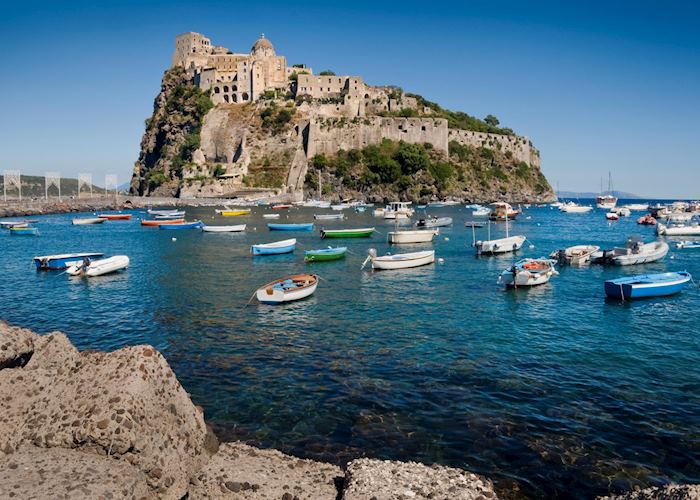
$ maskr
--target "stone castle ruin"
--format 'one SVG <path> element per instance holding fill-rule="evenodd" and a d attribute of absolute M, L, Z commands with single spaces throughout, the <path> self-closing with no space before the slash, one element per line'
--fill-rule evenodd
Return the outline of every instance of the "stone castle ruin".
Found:
<path fill-rule="evenodd" d="M 289 169 L 283 189 L 301 197 L 308 161 L 316 154 L 332 155 L 341 149 L 361 148 L 379 143 L 385 138 L 419 144 L 430 143 L 435 149 L 447 153 L 450 140 L 468 146 L 496 148 L 533 167 L 540 168 L 540 154 L 526 137 L 449 129 L 447 119 L 431 116 L 432 110 L 422 106 L 415 97 L 408 96 L 394 87 L 368 85 L 361 76 L 327 74 L 315 75 L 311 67 L 301 64 L 289 66 L 285 57 L 277 54 L 271 42 L 263 35 L 253 44 L 249 53 L 235 53 L 224 47 L 213 45 L 203 34 L 189 32 L 177 36 L 171 66 L 183 68 L 191 82 L 204 91 L 208 91 L 215 106 L 206 116 L 201 131 L 201 146 L 193 156 L 194 167 L 184 171 L 183 179 L 201 177 L 203 172 L 211 176 L 213 164 L 226 171 L 216 174 L 218 182 L 209 184 L 206 193 L 197 185 L 198 191 L 184 194 L 224 195 L 242 187 L 250 168 L 263 153 Z M 254 124 L 256 115 L 243 105 L 254 103 L 258 110 L 274 100 L 293 107 L 293 124 L 276 138 L 262 137 Z M 406 109 L 416 110 L 417 118 L 404 118 L 390 115 Z"/>

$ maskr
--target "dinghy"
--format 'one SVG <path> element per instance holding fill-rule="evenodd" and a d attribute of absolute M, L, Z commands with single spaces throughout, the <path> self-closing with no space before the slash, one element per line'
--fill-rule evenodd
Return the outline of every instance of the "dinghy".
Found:
<path fill-rule="evenodd" d="M 523 235 L 509 236 L 509 225 L 506 219 L 506 238 L 495 239 L 491 240 L 490 221 L 488 227 L 488 239 L 476 241 L 475 234 L 475 230 L 476 226 L 472 226 L 473 240 L 473 247 L 475 247 L 477 255 L 483 255 L 504 253 L 513 252 L 521 249 L 527 238 Z"/>
<path fill-rule="evenodd" d="M 313 223 L 289 223 L 285 224 L 279 223 L 268 223 L 267 225 L 270 231 L 313 231 Z"/>
<path fill-rule="evenodd" d="M 407 253 L 381 256 L 377 256 L 376 249 L 372 248 L 368 250 L 368 258 L 363 262 L 362 269 L 370 261 L 372 269 L 381 270 L 392 270 L 412 268 L 430 264 L 434 262 L 435 250 Z"/>
<path fill-rule="evenodd" d="M 216 213 L 221 215 L 222 216 L 226 217 L 233 216 L 240 216 L 247 215 L 251 213 L 251 209 L 225 209 L 223 210 L 216 210 Z"/>
<path fill-rule="evenodd" d="M 304 260 L 307 262 L 311 262 L 330 261 L 345 258 L 347 251 L 347 247 L 334 247 L 336 248 L 328 247 L 330 248 L 315 250 L 309 250 L 304 252 Z"/>
<path fill-rule="evenodd" d="M 417 227 L 422 227 L 431 228 L 442 227 L 452 225 L 453 221 L 451 217 L 428 217 L 430 218 L 420 219 L 416 224 Z"/>
<path fill-rule="evenodd" d="M 624 300 L 631 299 L 667 296 L 675 294 L 679 292 L 691 281 L 692 277 L 689 272 L 668 272 L 658 274 L 634 276 L 605 281 L 604 288 L 607 296 Z"/>
<path fill-rule="evenodd" d="M 669 226 L 659 223 L 657 226 L 657 235 L 676 236 L 700 236 L 700 224 L 685 225 L 681 225 Z"/>
<path fill-rule="evenodd" d="M 550 256 L 553 259 L 557 259 L 560 265 L 564 264 L 568 264 L 576 266 L 579 265 L 584 265 L 590 263 L 592 255 L 600 250 L 600 246 L 590 245 L 577 245 L 553 252 Z"/>
<path fill-rule="evenodd" d="M 19 222 L 8 226 L 4 226 L 8 229 L 19 228 L 26 228 L 31 227 L 28 225 L 30 224 L 25 222 L 23 223 Z"/>
<path fill-rule="evenodd" d="M 677 242 L 676 247 L 680 249 L 700 249 L 700 241 L 682 241 L 678 243 Z"/>
<path fill-rule="evenodd" d="M 75 225 L 85 225 L 100 224 L 104 223 L 107 219 L 98 217 L 93 217 L 95 218 L 78 218 L 72 219 L 72 224 Z"/>
<path fill-rule="evenodd" d="M 338 214 L 315 214 L 314 217 L 315 220 L 343 220 L 345 216 L 344 216 L 343 212 Z"/>
<path fill-rule="evenodd" d="M 162 210 L 158 210 L 148 209 L 147 212 L 150 215 L 155 215 L 153 216 L 162 215 L 170 215 L 181 212 L 176 209 Z M 184 216 L 184 211 L 183 214 Z"/>
<path fill-rule="evenodd" d="M 285 204 L 276 204 L 278 205 L 273 205 L 271 208 L 274 210 L 282 210 L 291 208 L 291 205 Z"/>
<path fill-rule="evenodd" d="M 103 218 L 109 220 L 129 220 L 133 217 L 132 216 L 131 214 L 108 214 L 104 213 L 106 214 L 98 214 L 98 218 Z"/>
<path fill-rule="evenodd" d="M 569 202 L 560 206 L 559 209 L 561 212 L 570 213 L 577 213 L 577 214 L 590 212 L 594 208 L 590 206 L 582 206 L 577 204 L 573 202 Z"/>
<path fill-rule="evenodd" d="M 396 231 L 388 232 L 388 243 L 394 244 L 430 243 L 439 232 L 438 228 L 433 230 L 416 230 Z"/>
<path fill-rule="evenodd" d="M 246 227 L 246 223 L 241 225 L 214 226 L 209 226 L 203 225 L 201 228 L 203 232 L 221 233 L 228 232 L 240 232 L 245 231 Z"/>
<path fill-rule="evenodd" d="M 175 212 L 171 214 L 163 215 L 155 215 L 155 219 L 159 220 L 166 219 L 175 219 L 184 218 L 185 214 L 185 210 L 180 212 Z"/>
<path fill-rule="evenodd" d="M 39 221 L 37 220 L 22 220 L 20 221 L 0 221 L 0 226 L 8 229 L 14 227 L 27 227 L 30 225 L 28 224 L 36 223 Z"/>
<path fill-rule="evenodd" d="M 268 219 L 278 219 L 280 218 L 280 214 L 276 213 L 274 214 L 263 214 L 263 218 Z"/>
<path fill-rule="evenodd" d="M 42 270 L 58 270 L 67 268 L 82 263 L 84 258 L 93 259 L 97 259 L 103 256 L 104 253 L 88 252 L 86 253 L 63 254 L 43 256 L 37 256 L 33 258 L 36 268 Z"/>
<path fill-rule="evenodd" d="M 489 208 L 485 207 L 481 207 L 472 211 L 472 215 L 478 217 L 487 217 L 490 215 L 491 211 Z"/>
<path fill-rule="evenodd" d="M 32 236 L 39 235 L 39 229 L 35 227 L 11 227 L 9 230 L 11 235 Z"/>
<path fill-rule="evenodd" d="M 617 247 L 611 250 L 606 250 L 595 252 L 591 257 L 591 262 L 597 263 L 612 264 L 621 266 L 651 263 L 662 259 L 669 252 L 669 246 L 666 242 L 661 240 L 648 243 L 644 243 L 641 239 L 634 237 L 628 239 L 624 247 Z"/>
<path fill-rule="evenodd" d="M 349 238 L 370 237 L 376 229 L 373 227 L 371 228 L 343 229 L 321 229 L 321 238 Z"/>
<path fill-rule="evenodd" d="M 508 287 L 537 286 L 547 283 L 553 276 L 558 274 L 554 267 L 556 261 L 544 258 L 536 259 L 527 258 L 517 262 L 510 268 L 502 272 L 498 281 Z"/>
<path fill-rule="evenodd" d="M 164 230 L 174 230 L 195 229 L 199 229 L 203 227 L 203 223 L 200 221 L 193 221 L 191 222 L 184 222 L 172 224 L 164 224 L 159 226 L 159 229 Z"/>
<path fill-rule="evenodd" d="M 70 267 L 66 270 L 67 273 L 73 276 L 83 275 L 89 277 L 95 277 L 119 271 L 127 268 L 130 262 L 128 256 L 122 255 L 93 261 L 88 258 L 82 261 L 78 264 Z"/>
<path fill-rule="evenodd" d="M 259 302 L 272 305 L 299 300 L 307 297 L 313 294 L 317 288 L 318 280 L 318 276 L 311 274 L 299 274 L 273 281 L 259 288 L 256 292 L 256 296 Z"/>
<path fill-rule="evenodd" d="M 291 253 L 294 251 L 296 243 L 296 239 L 289 239 L 281 241 L 265 244 L 259 244 L 251 246 L 251 253 L 254 255 L 269 255 Z"/>
<path fill-rule="evenodd" d="M 142 220 L 141 223 L 142 226 L 157 226 L 175 224 L 180 224 L 185 222 L 184 219 L 174 219 L 172 220 Z"/>

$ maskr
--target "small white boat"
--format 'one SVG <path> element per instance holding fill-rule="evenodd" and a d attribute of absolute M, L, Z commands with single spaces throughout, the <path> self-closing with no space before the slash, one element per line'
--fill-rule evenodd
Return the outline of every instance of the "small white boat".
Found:
<path fill-rule="evenodd" d="M 622 207 L 627 209 L 631 211 L 645 211 L 649 209 L 649 204 L 639 203 L 635 203 L 633 204 L 627 204 Z"/>
<path fill-rule="evenodd" d="M 368 258 L 363 262 L 362 269 L 370 261 L 372 269 L 385 270 L 390 270 L 403 269 L 417 267 L 433 263 L 435 254 L 434 250 L 391 255 L 381 256 L 377 256 L 376 249 L 372 248 L 368 250 Z"/>
<path fill-rule="evenodd" d="M 436 230 L 418 230 L 394 231 L 388 232 L 388 242 L 393 244 L 430 243 L 438 233 L 439 235 L 439 230 L 435 229 Z"/>
<path fill-rule="evenodd" d="M 553 276 L 558 274 L 554 266 L 556 261 L 544 258 L 536 259 L 526 258 L 516 263 L 510 268 L 502 272 L 498 281 L 508 287 L 536 286 L 547 283 Z"/>
<path fill-rule="evenodd" d="M 490 215 L 491 211 L 489 208 L 485 207 L 481 207 L 474 210 L 473 209 L 472 215 L 478 217 L 487 217 Z"/>
<path fill-rule="evenodd" d="M 681 241 L 676 244 L 677 249 L 700 249 L 700 241 Z"/>
<path fill-rule="evenodd" d="M 246 227 L 246 223 L 241 225 L 237 225 L 207 226 L 202 226 L 201 228 L 203 232 L 221 233 L 226 232 L 240 232 L 245 231 Z"/>
<path fill-rule="evenodd" d="M 569 202 L 560 206 L 559 210 L 566 213 L 587 213 L 594 209 L 590 206 L 584 206 L 577 204 L 573 202 Z"/>
<path fill-rule="evenodd" d="M 689 222 L 693 218 L 693 214 L 688 212 L 673 212 L 666 214 L 666 218 L 669 222 L 682 223 Z"/>
<path fill-rule="evenodd" d="M 696 223 L 691 225 L 683 225 L 667 226 L 663 224 L 659 223 L 657 226 L 657 235 L 676 236 L 700 236 L 700 225 Z"/>
<path fill-rule="evenodd" d="M 475 247 L 477 255 L 483 255 L 503 253 L 513 252 L 519 250 L 523 245 L 527 238 L 523 235 L 509 236 L 509 224 L 506 220 L 506 237 L 498 239 L 491 239 L 491 224 L 489 221 L 488 230 L 488 239 L 476 241 L 475 230 L 476 226 L 472 226 L 473 240 L 472 246 Z"/>
<path fill-rule="evenodd" d="M 603 252 L 603 260 L 616 265 L 622 266 L 642 264 L 654 262 L 660 260 L 665 257 L 669 250 L 669 245 L 664 241 L 657 241 L 646 243 L 631 237 L 627 242 L 625 247 L 617 247 L 608 252 Z M 600 252 L 595 252 L 591 259 L 599 260 L 599 256 Z"/>
<path fill-rule="evenodd" d="M 268 219 L 276 219 L 280 218 L 280 214 L 278 213 L 274 213 L 270 214 L 263 214 L 263 218 Z"/>
<path fill-rule="evenodd" d="M 606 214 L 606 219 L 611 221 L 615 221 L 619 220 L 620 216 L 616 213 L 611 212 L 607 213 Z"/>
<path fill-rule="evenodd" d="M 72 224 L 75 225 L 85 225 L 100 224 L 104 223 L 107 219 L 103 218 L 96 217 L 92 218 L 78 218 L 72 219 Z"/>
<path fill-rule="evenodd" d="M 317 287 L 318 281 L 318 276 L 313 274 L 299 274 L 276 280 L 260 287 L 256 292 L 256 296 L 259 302 L 267 304 L 279 304 L 299 300 L 307 297 L 314 293 Z"/>
<path fill-rule="evenodd" d="M 345 216 L 344 216 L 343 212 L 339 214 L 315 214 L 314 217 L 315 220 L 343 220 Z"/>
<path fill-rule="evenodd" d="M 631 211 L 629 208 L 622 206 L 624 207 L 619 207 L 613 208 L 610 212 L 616 214 L 621 217 L 627 217 L 631 216 Z"/>
<path fill-rule="evenodd" d="M 386 206 L 383 215 L 384 219 L 393 219 L 410 218 L 414 214 L 414 210 L 410 206 L 410 202 L 393 202 Z"/>
<path fill-rule="evenodd" d="M 82 275 L 89 277 L 96 277 L 126 269 L 129 265 L 129 257 L 124 255 L 120 255 L 113 257 L 91 261 L 89 258 L 85 258 L 81 263 L 71 266 L 65 272 L 73 276 Z"/>
<path fill-rule="evenodd" d="M 417 227 L 422 227 L 431 228 L 442 227 L 452 225 L 453 221 L 452 217 L 427 217 L 429 218 L 420 219 L 416 224 Z"/>
<path fill-rule="evenodd" d="M 373 210 L 373 216 L 378 217 L 383 217 L 385 213 L 385 208 L 377 208 Z"/>
<path fill-rule="evenodd" d="M 566 263 L 574 266 L 583 265 L 590 263 L 592 255 L 600 250 L 600 246 L 590 245 L 578 245 L 559 250 L 552 253 L 550 257 L 554 259 L 557 259 L 560 264 Z"/>
<path fill-rule="evenodd" d="M 148 209 L 147 212 L 150 215 L 158 216 L 159 215 L 170 215 L 181 212 L 175 209 L 167 210 L 158 210 Z M 182 213 L 184 216 L 184 211 Z"/>

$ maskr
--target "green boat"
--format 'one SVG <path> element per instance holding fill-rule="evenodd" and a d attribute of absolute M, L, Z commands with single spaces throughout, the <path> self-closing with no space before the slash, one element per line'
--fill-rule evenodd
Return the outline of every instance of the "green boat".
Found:
<path fill-rule="evenodd" d="M 304 256 L 304 260 L 307 262 L 314 262 L 329 261 L 341 259 L 345 257 L 347 251 L 347 247 L 338 247 L 334 248 L 328 247 L 330 248 L 315 250 L 311 250 L 305 251 Z"/>
<path fill-rule="evenodd" d="M 328 230 L 324 229 L 321 230 L 321 238 L 351 238 L 370 237 L 375 230 L 373 226 L 372 228 L 341 229 Z"/>

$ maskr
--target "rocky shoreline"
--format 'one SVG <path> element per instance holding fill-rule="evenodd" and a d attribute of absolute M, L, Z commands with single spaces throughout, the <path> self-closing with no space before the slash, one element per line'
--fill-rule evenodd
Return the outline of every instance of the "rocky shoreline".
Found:
<path fill-rule="evenodd" d="M 205 421 L 202 408 L 194 405 L 163 356 L 150 345 L 128 346 L 113 352 L 78 351 L 64 334 L 57 331 L 44 336 L 0 321 L 0 498 L 147 498 L 180 499 L 229 498 L 298 500 L 479 499 L 498 498 L 490 480 L 464 470 L 441 466 L 363 458 L 351 461 L 344 469 L 330 464 L 293 457 L 274 450 L 259 449 L 239 442 L 220 443 Z M 673 486 L 630 492 L 615 499 L 700 499 L 700 486 Z"/>

